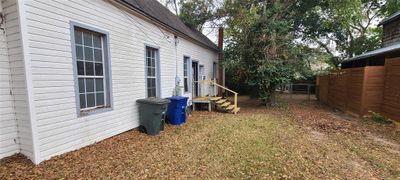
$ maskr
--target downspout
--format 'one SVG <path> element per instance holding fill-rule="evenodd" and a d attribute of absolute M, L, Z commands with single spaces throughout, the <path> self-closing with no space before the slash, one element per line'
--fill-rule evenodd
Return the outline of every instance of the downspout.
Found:
<path fill-rule="evenodd" d="M 218 65 L 218 72 L 217 83 L 222 85 L 225 86 L 225 69 L 222 64 L 223 56 L 223 41 L 224 31 L 223 27 L 220 27 L 218 31 L 218 49 L 220 50 L 219 54 Z M 223 91 L 220 87 L 218 90 L 218 95 L 221 96 L 222 96 Z"/>
<path fill-rule="evenodd" d="M 177 49 L 179 42 L 178 36 L 175 35 L 174 38 L 175 57 L 176 63 L 176 68 L 175 85 L 174 96 L 180 96 L 181 94 L 180 79 L 178 73 L 178 58 Z"/>

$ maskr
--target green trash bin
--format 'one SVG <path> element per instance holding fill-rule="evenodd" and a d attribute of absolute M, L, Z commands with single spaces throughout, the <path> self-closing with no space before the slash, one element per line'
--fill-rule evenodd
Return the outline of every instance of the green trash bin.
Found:
<path fill-rule="evenodd" d="M 158 135 L 162 129 L 163 130 L 164 130 L 165 118 L 165 114 L 167 110 L 168 105 L 171 101 L 167 99 L 157 98 L 146 98 L 144 99 L 140 99 L 136 101 L 139 105 L 140 125 L 139 130 L 149 135 Z"/>

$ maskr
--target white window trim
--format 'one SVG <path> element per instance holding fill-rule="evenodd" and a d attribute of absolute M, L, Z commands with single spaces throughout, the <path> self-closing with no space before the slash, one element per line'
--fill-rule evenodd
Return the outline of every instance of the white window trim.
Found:
<path fill-rule="evenodd" d="M 72 59 L 74 74 L 73 73 L 75 84 L 75 92 L 76 106 L 77 116 L 80 117 L 98 113 L 105 112 L 113 110 L 113 101 L 112 84 L 111 61 L 109 37 L 110 37 L 108 32 L 99 28 L 98 28 L 81 23 L 70 21 L 71 51 L 72 49 Z M 75 28 L 80 28 L 99 33 L 103 35 L 102 39 L 103 61 L 103 76 L 105 79 L 105 83 L 103 83 L 104 88 L 105 106 L 99 107 L 95 107 L 80 109 L 80 102 L 79 83 L 78 78 L 83 76 L 79 76 L 76 63 L 77 62 L 75 44 Z M 100 77 L 100 76 L 93 76 L 93 78 Z M 84 76 L 85 78 L 89 78 L 89 76 Z"/>
<path fill-rule="evenodd" d="M 190 57 L 188 56 L 183 56 L 183 71 L 184 73 L 185 72 L 185 61 L 187 61 L 186 64 L 186 71 L 187 75 L 185 76 L 185 75 L 183 72 L 183 79 L 183 80 L 185 84 L 185 79 L 186 77 L 187 82 L 187 91 L 184 86 L 184 93 L 189 93 L 190 91 L 190 73 L 189 69 Z M 185 85 L 184 83 L 183 85 Z"/>
<path fill-rule="evenodd" d="M 156 55 L 155 59 L 156 67 L 155 66 L 156 72 L 154 73 L 156 73 L 155 77 L 149 77 L 151 78 L 155 78 L 156 80 L 156 97 L 161 97 L 161 72 L 160 53 L 160 47 L 147 44 L 145 44 L 144 47 L 144 58 L 145 76 L 145 96 L 146 98 L 149 97 L 148 94 L 147 83 L 148 75 L 147 68 L 148 70 L 147 61 L 147 48 L 152 48 L 156 50 L 155 57 Z"/>
<path fill-rule="evenodd" d="M 212 66 L 213 69 L 212 80 L 217 79 L 218 75 L 218 63 L 217 62 L 213 62 L 213 68 Z"/>

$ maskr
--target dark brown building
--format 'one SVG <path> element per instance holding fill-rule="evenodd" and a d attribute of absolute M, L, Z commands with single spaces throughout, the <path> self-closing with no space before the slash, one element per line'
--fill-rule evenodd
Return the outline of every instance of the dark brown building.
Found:
<path fill-rule="evenodd" d="M 385 66 L 385 59 L 391 58 L 400 57 L 400 11 L 383 20 L 378 26 L 382 26 L 383 29 L 382 48 L 359 55 L 346 60 L 341 64 L 342 69 L 370 66 Z"/>
<path fill-rule="evenodd" d="M 379 26 L 383 26 L 383 37 L 382 42 L 383 40 L 383 47 L 387 47 L 395 44 L 400 42 L 400 12 L 398 12 L 393 15 L 382 21 L 379 25 Z"/>

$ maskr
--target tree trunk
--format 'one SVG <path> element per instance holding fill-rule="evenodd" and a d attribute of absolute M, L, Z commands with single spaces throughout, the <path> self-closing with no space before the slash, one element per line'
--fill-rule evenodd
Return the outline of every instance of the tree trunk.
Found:
<path fill-rule="evenodd" d="M 273 90 L 270 95 L 269 101 L 269 105 L 272 107 L 274 107 L 276 104 L 276 95 L 275 90 Z"/>
<path fill-rule="evenodd" d="M 287 85 L 281 85 L 280 87 L 281 89 L 280 94 L 283 94 L 285 90 L 286 86 Z"/>

